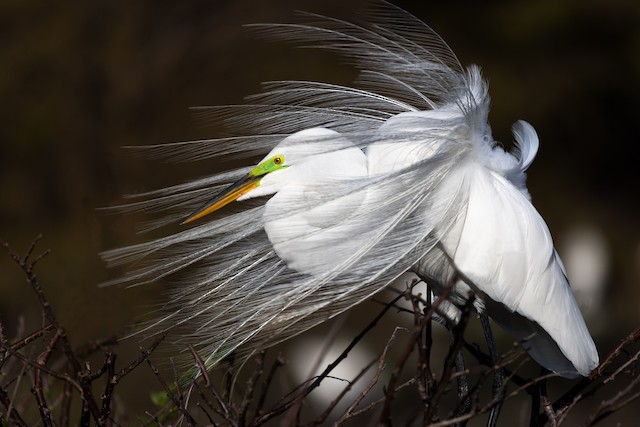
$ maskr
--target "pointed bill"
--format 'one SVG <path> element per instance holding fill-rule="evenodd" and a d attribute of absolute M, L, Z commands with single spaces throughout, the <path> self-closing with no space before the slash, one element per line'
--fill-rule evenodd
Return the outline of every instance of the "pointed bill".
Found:
<path fill-rule="evenodd" d="M 217 210 L 234 201 L 245 194 L 256 188 L 259 184 L 262 177 L 250 174 L 249 174 L 238 181 L 221 191 L 182 221 L 181 224 L 187 224 L 205 216 Z"/>

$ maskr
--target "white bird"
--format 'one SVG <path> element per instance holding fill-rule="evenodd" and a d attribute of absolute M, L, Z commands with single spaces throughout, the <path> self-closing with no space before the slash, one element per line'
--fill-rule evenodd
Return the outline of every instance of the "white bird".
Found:
<path fill-rule="evenodd" d="M 265 93 L 250 98 L 251 105 L 211 108 L 230 124 L 254 135 L 149 147 L 145 149 L 176 159 L 265 156 L 256 166 L 217 174 L 212 177 L 141 195 L 142 199 L 124 207 L 128 210 L 176 210 L 173 214 L 150 224 L 151 228 L 176 221 L 193 202 L 216 195 L 182 222 L 190 223 L 234 201 L 267 196 L 239 212 L 225 212 L 197 226 L 157 240 L 107 252 L 104 257 L 110 264 L 135 263 L 138 267 L 116 282 L 144 283 L 172 275 L 178 280 L 161 317 L 145 326 L 144 331 L 176 330 L 179 341 L 192 343 L 211 367 L 235 350 L 245 356 L 289 338 L 339 314 L 374 295 L 408 270 L 416 273 L 440 292 L 458 270 L 467 280 L 456 280 L 454 292 L 459 300 L 476 293 L 476 310 L 486 313 L 522 343 L 532 357 L 543 366 L 566 377 L 589 374 L 598 364 L 597 350 L 570 289 L 564 268 L 555 250 L 547 225 L 533 206 L 525 184 L 525 174 L 538 150 L 538 138 L 532 126 L 521 120 L 514 125 L 515 151 L 506 153 L 493 139 L 488 121 L 489 101 L 487 85 L 476 65 L 464 69 L 446 43 L 424 23 L 403 11 L 384 4 L 362 25 L 314 15 L 314 24 L 280 24 L 260 26 L 266 33 L 334 50 L 349 57 L 361 71 L 357 88 L 305 81 L 282 81 L 265 84 Z M 185 274 L 181 271 L 192 265 L 199 267 Z"/>

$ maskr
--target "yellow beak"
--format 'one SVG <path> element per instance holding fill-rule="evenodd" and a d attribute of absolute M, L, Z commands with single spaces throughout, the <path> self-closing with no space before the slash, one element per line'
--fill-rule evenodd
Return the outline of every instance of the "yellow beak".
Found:
<path fill-rule="evenodd" d="M 181 222 L 181 225 L 189 223 L 207 215 L 221 208 L 256 188 L 259 184 L 262 176 L 256 176 L 248 175 L 231 185 L 216 195 L 210 200 L 205 203 Z"/>

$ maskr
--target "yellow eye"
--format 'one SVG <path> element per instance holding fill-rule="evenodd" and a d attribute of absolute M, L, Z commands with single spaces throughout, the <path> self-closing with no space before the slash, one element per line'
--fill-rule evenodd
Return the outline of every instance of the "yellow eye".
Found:
<path fill-rule="evenodd" d="M 284 161 L 283 157 L 281 156 L 276 156 L 273 160 L 274 164 L 277 165 L 281 165 Z"/>

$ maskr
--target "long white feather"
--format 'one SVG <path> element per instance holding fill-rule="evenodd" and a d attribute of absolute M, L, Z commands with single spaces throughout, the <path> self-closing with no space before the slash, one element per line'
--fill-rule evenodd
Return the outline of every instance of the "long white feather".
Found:
<path fill-rule="evenodd" d="M 487 120 L 489 105 L 487 86 L 476 66 L 463 69 L 455 55 L 436 33 L 412 15 L 385 3 L 376 3 L 369 22 L 362 25 L 306 13 L 311 24 L 259 25 L 264 33 L 307 45 L 331 49 L 350 59 L 361 71 L 358 89 L 325 83 L 284 81 L 265 84 L 265 93 L 251 97 L 248 105 L 204 108 L 198 112 L 206 119 L 223 120 L 239 137 L 142 147 L 142 151 L 180 161 L 279 154 L 296 161 L 288 168 L 265 176 L 255 195 L 274 195 L 265 204 L 235 213 L 223 213 L 200 225 L 167 237 L 103 254 L 111 265 L 130 263 L 136 266 L 129 274 L 110 283 L 141 283 L 175 276 L 177 283 L 161 317 L 143 326 L 145 332 L 175 331 L 176 341 L 192 343 L 211 367 L 235 350 L 245 356 L 298 334 L 374 295 L 406 271 L 413 271 L 441 287 L 458 267 L 473 283 L 458 282 L 455 293 L 462 298 L 475 291 L 480 298 L 477 307 L 488 312 L 520 340 L 536 332 L 525 344 L 537 362 L 566 376 L 585 375 L 598 364 L 597 352 L 574 300 L 545 224 L 530 202 L 523 175 L 538 151 L 538 138 L 531 126 L 521 121 L 513 127 L 518 151 L 507 154 L 493 140 Z M 219 188 L 248 171 L 244 169 L 225 172 L 202 180 L 150 193 L 119 209 L 124 211 L 169 212 L 173 220 L 176 206 L 184 216 Z"/>

